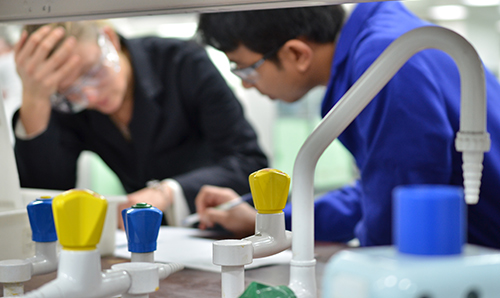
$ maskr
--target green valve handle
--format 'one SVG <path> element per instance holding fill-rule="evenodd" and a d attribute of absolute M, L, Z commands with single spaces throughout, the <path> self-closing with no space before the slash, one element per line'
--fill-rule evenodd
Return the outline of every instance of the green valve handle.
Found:
<path fill-rule="evenodd" d="M 131 208 L 136 209 L 150 208 L 153 206 L 149 204 L 144 202 L 140 202 L 142 203 L 138 203 L 132 206 L 131 207 Z"/>
<path fill-rule="evenodd" d="M 296 296 L 292 290 L 286 286 L 280 285 L 282 286 L 270 286 L 256 282 L 252 282 L 245 291 L 239 298 L 296 298 Z"/>

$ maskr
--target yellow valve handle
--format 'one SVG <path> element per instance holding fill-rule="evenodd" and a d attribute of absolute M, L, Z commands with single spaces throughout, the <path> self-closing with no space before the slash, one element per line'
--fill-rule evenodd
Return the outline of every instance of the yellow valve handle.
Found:
<path fill-rule="evenodd" d="M 253 173 L 249 177 L 249 183 L 255 207 L 260 214 L 265 214 L 281 213 L 286 204 L 290 185 L 290 176 L 283 172 L 275 169 L 262 169 Z"/>
<path fill-rule="evenodd" d="M 104 197 L 90 190 L 81 190 L 73 189 L 62 193 L 53 199 L 52 204 L 55 226 L 59 241 L 65 250 L 94 250 L 100 240 L 107 210 L 107 202 Z"/>

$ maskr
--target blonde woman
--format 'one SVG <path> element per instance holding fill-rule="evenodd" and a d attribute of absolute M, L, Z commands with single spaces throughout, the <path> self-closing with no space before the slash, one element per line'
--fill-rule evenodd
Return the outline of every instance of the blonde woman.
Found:
<path fill-rule="evenodd" d="M 258 145 L 255 132 L 245 119 L 241 106 L 202 48 L 194 42 L 154 37 L 126 39 L 117 34 L 111 27 L 94 22 L 71 22 L 27 27 L 15 48 L 17 70 L 23 82 L 23 99 L 21 107 L 14 117 L 16 141 L 15 150 L 22 187 L 65 189 L 75 187 L 77 158 L 84 149 L 97 153 L 118 176 L 129 195 L 129 200 L 122 208 L 141 202 L 147 202 L 167 212 L 169 224 L 179 223 L 185 215 L 195 211 L 194 198 L 202 185 L 209 184 L 230 187 L 243 194 L 248 191 L 247 177 L 250 173 L 267 165 L 267 160 Z"/>

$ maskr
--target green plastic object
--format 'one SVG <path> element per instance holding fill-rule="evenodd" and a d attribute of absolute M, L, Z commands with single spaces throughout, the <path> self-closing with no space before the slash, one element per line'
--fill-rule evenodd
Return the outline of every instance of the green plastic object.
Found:
<path fill-rule="evenodd" d="M 239 298 L 296 298 L 296 297 L 292 290 L 285 286 L 270 286 L 256 282 L 252 282 L 245 291 Z"/>
<path fill-rule="evenodd" d="M 153 206 L 149 204 L 144 202 L 139 202 L 141 203 L 136 203 L 135 205 L 131 206 L 131 208 L 136 209 L 150 208 Z"/>

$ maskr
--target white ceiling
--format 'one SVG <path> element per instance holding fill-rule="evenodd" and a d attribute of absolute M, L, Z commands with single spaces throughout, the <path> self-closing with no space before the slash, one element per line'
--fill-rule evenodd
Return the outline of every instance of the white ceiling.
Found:
<path fill-rule="evenodd" d="M 498 6 L 474 7 L 463 5 L 462 4 L 465 0 L 405 0 L 407 1 L 402 1 L 409 9 L 422 18 L 427 19 L 433 22 L 440 22 L 437 20 L 430 18 L 429 11 L 432 7 L 444 5 L 461 5 L 467 10 L 468 16 L 465 22 L 476 22 L 483 23 L 488 22 L 495 24 L 500 18 Z M 162 24 L 185 23 L 196 22 L 196 14 L 175 14 L 173 15 L 165 15 L 142 17 L 137 17 L 122 19 L 114 19 L 113 22 L 122 29 L 125 35 L 131 35 L 151 33 L 156 32 L 156 27 Z M 478 0 L 467 0 L 470 1 L 480 1 Z"/>
<path fill-rule="evenodd" d="M 466 37 L 476 48 L 489 68 L 496 72 L 500 63 L 500 37 L 498 32 L 500 15 L 498 6 L 474 7 L 462 5 L 463 1 L 470 1 L 477 3 L 484 0 L 407 0 L 402 2 L 411 10 L 419 16 L 432 22 L 449 28 L 456 31 Z M 112 19 L 111 22 L 115 25 L 119 32 L 128 37 L 143 35 L 152 35 L 168 36 L 182 38 L 189 38 L 195 31 L 196 27 L 197 15 L 193 13 L 187 14 L 175 14 L 135 17 L 128 18 Z M 467 16 L 464 20 L 441 21 L 429 17 L 429 10 L 433 7 L 442 5 L 461 5 L 467 12 Z"/>
<path fill-rule="evenodd" d="M 498 5 L 478 7 L 465 5 L 462 4 L 468 1 L 461 0 L 406 0 L 408 1 L 403 1 L 408 8 L 421 17 L 428 19 L 429 17 L 429 10 L 433 7 L 437 6 L 452 5 L 459 5 L 464 7 L 468 12 L 468 17 L 469 21 L 483 21 L 487 20 L 495 22 L 499 20 L 499 12 Z M 475 0 L 467 0 L 470 2 Z"/>

